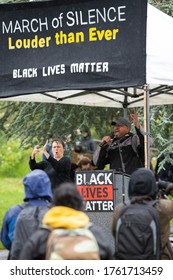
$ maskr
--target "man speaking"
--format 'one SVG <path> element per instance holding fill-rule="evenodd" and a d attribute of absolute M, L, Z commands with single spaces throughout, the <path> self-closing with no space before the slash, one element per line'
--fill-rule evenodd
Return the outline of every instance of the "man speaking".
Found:
<path fill-rule="evenodd" d="M 136 134 L 131 133 L 131 124 L 129 120 L 122 118 L 112 122 L 112 124 L 114 127 L 113 137 L 108 136 L 104 136 L 100 145 L 93 155 L 93 161 L 96 166 L 100 169 L 104 169 L 105 165 L 110 164 L 110 169 L 114 169 L 115 171 L 125 173 L 129 175 L 134 171 L 139 168 L 144 166 L 144 137 L 142 128 L 139 122 L 136 113 L 129 115 L 135 127 Z"/>

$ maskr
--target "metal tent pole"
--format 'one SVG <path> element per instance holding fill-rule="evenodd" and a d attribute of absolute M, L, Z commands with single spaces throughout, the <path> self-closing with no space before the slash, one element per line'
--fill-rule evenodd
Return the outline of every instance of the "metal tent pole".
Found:
<path fill-rule="evenodd" d="M 124 98 L 123 108 L 124 114 L 124 118 L 127 119 L 128 118 L 128 114 L 127 101 L 127 95 L 125 95 Z M 128 92 L 128 88 L 124 88 L 124 91 L 127 92 Z"/>
<path fill-rule="evenodd" d="M 145 166 L 146 168 L 150 168 L 150 143 L 149 139 L 150 133 L 150 126 L 149 109 L 149 96 L 150 92 L 149 87 L 150 86 L 146 85 L 144 87 L 144 140 L 145 162 Z"/>

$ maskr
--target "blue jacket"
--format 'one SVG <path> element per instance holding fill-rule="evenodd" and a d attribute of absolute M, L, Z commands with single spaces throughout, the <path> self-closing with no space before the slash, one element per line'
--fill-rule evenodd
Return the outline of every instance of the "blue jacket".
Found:
<path fill-rule="evenodd" d="M 10 250 L 13 238 L 13 235 L 16 222 L 17 218 L 19 214 L 25 206 L 25 204 L 29 204 L 33 206 L 42 206 L 46 205 L 51 202 L 52 198 L 51 184 L 48 176 L 44 171 L 36 169 L 25 176 L 23 180 L 25 195 L 24 199 L 24 203 L 13 206 L 8 209 L 4 217 L 1 232 L 1 241 L 5 248 L 9 250 Z"/>

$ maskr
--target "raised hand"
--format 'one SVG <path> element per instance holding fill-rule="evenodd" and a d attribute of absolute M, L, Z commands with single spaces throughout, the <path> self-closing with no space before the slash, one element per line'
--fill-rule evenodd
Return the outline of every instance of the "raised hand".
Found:
<path fill-rule="evenodd" d="M 134 109 L 134 113 L 129 115 L 131 116 L 130 117 L 135 127 L 137 127 L 139 130 L 140 126 L 140 125 L 136 111 Z"/>
<path fill-rule="evenodd" d="M 38 155 L 39 151 L 39 145 L 36 145 L 33 150 L 31 156 L 32 159 L 34 159 L 37 153 Z"/>

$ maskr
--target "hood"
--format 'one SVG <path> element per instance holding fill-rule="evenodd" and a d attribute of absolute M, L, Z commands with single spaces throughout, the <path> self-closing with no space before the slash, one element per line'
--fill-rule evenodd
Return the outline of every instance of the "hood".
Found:
<path fill-rule="evenodd" d="M 43 224 L 52 228 L 56 228 L 59 227 L 63 228 L 72 229 L 81 227 L 86 226 L 89 222 L 89 218 L 84 212 L 67 207 L 61 206 L 56 206 L 47 211 L 43 219 Z"/>
<path fill-rule="evenodd" d="M 24 201 L 29 201 L 27 200 L 42 198 L 46 199 L 50 201 L 52 200 L 52 193 L 50 180 L 48 176 L 44 171 L 37 169 L 29 173 L 24 177 L 23 181 L 25 194 Z"/>
<path fill-rule="evenodd" d="M 153 172 L 149 169 L 144 168 L 140 168 L 131 174 L 131 177 L 129 183 L 129 197 L 130 199 L 135 196 L 149 196 L 153 199 L 155 199 L 158 191 L 158 187 L 157 187 L 155 178 Z"/>

